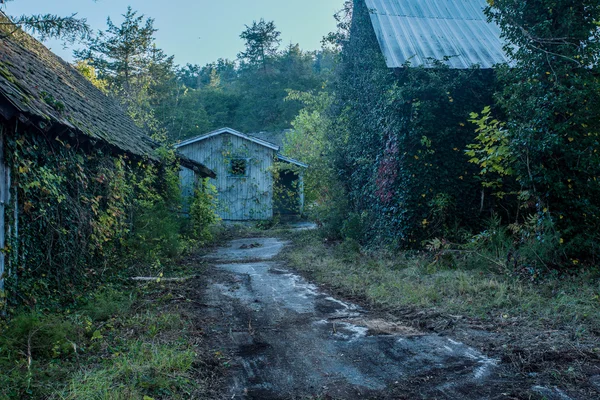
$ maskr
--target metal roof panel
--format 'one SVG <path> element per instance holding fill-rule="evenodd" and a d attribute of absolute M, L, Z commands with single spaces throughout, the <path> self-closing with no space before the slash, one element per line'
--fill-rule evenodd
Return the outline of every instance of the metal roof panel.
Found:
<path fill-rule="evenodd" d="M 392 68 L 402 68 L 408 62 L 413 66 L 432 67 L 432 60 L 443 60 L 449 58 L 446 63 L 450 68 L 465 69 L 478 65 L 486 70 L 497 64 L 510 62 L 503 48 L 504 44 L 499 27 L 495 24 L 488 22 L 483 10 L 486 5 L 486 0 L 365 0 L 374 30 L 388 66 Z"/>

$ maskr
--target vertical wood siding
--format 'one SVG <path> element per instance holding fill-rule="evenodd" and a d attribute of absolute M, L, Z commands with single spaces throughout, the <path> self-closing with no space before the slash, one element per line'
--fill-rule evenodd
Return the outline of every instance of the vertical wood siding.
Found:
<path fill-rule="evenodd" d="M 5 233 L 6 225 L 5 208 L 7 203 L 8 195 L 10 188 L 7 179 L 8 169 L 6 165 L 6 160 L 4 152 L 5 143 L 5 125 L 4 127 L 0 121 L 0 249 L 5 249 L 6 241 Z M 0 251 L 0 304 L 4 303 L 5 295 L 5 287 L 4 282 L 6 263 L 6 258 L 4 251 Z M 4 309 L 0 308 L 0 313 L 2 313 Z"/>
<path fill-rule="evenodd" d="M 234 221 L 271 219 L 273 215 L 273 179 L 272 170 L 275 154 L 274 150 L 230 134 L 223 134 L 179 148 L 180 152 L 186 156 L 205 165 L 217 173 L 217 179 L 210 179 L 218 190 L 219 208 L 219 214 L 222 219 Z M 241 158 L 248 159 L 247 167 L 248 172 L 246 177 L 231 177 L 229 171 L 229 163 L 232 158 Z M 184 169 L 180 175 L 184 196 L 189 196 L 193 194 L 194 182 L 194 175 L 192 171 Z"/>

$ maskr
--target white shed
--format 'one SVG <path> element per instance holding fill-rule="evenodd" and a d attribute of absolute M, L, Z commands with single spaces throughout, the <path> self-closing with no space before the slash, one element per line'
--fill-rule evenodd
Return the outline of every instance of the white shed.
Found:
<path fill-rule="evenodd" d="M 217 187 L 219 216 L 227 221 L 268 220 L 276 214 L 301 214 L 303 210 L 303 171 L 308 165 L 279 154 L 280 145 L 228 128 L 224 128 L 201 136 L 186 140 L 176 145 L 179 152 L 194 161 L 201 163 L 215 172 L 218 177 L 210 180 Z M 184 196 L 192 197 L 197 184 L 193 171 L 183 168 L 180 175 Z"/>

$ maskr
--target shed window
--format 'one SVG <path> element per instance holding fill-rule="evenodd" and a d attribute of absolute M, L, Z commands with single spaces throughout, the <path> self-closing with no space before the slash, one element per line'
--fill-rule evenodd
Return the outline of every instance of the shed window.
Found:
<path fill-rule="evenodd" d="M 248 175 L 248 159 L 239 158 L 237 159 L 232 159 L 230 163 L 229 174 L 230 176 L 235 177 L 244 177 Z"/>

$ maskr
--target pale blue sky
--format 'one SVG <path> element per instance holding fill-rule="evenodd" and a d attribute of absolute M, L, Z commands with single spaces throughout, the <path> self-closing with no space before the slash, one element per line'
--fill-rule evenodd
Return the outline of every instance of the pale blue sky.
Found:
<path fill-rule="evenodd" d="M 160 30 L 156 34 L 158 46 L 168 54 L 175 55 L 175 61 L 179 64 L 193 63 L 204 64 L 223 58 L 233 59 L 243 48 L 243 42 L 239 37 L 245 25 L 259 19 L 274 20 L 278 28 L 282 33 L 283 44 L 299 43 L 304 50 L 314 50 L 320 48 L 320 39 L 335 28 L 333 14 L 342 8 L 343 0 L 148 0 L 99 0 L 95 3 L 91 0 L 14 0 L 6 5 L 5 11 L 12 15 L 39 13 L 53 13 L 63 15 L 77 12 L 80 17 L 87 18 L 91 26 L 96 30 L 106 28 L 106 19 L 109 15 L 115 22 L 119 22 L 128 5 L 149 17 L 155 18 L 155 27 Z M 63 49 L 59 43 L 49 42 L 48 46 L 63 58 L 70 60 L 72 49 Z"/>

